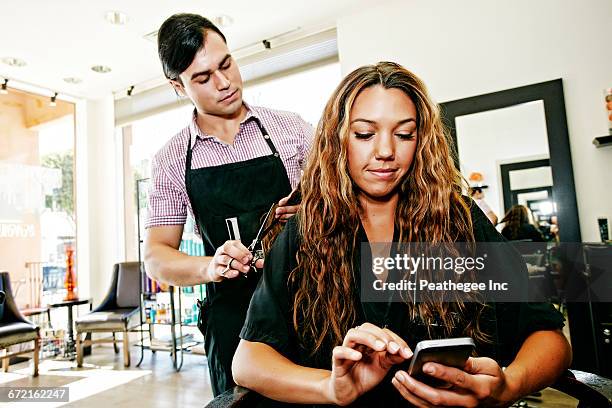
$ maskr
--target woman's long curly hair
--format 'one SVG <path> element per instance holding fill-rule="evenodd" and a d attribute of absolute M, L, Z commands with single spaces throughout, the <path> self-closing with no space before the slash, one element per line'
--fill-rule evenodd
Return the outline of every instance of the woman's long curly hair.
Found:
<path fill-rule="evenodd" d="M 509 231 L 509 236 L 511 240 L 515 240 L 519 238 L 519 231 L 522 226 L 526 224 L 531 224 L 528 208 L 522 205 L 514 205 L 505 215 L 503 219 L 499 222 L 504 224 L 503 229 Z"/>
<path fill-rule="evenodd" d="M 437 105 L 432 102 L 422 81 L 412 73 L 396 63 L 382 62 L 375 65 L 361 67 L 346 76 L 329 99 L 317 128 L 310 154 L 301 182 L 302 201 L 297 216 L 298 230 L 301 238 L 297 256 L 298 267 L 290 273 L 289 284 L 294 293 L 293 323 L 301 342 L 314 354 L 323 347 L 327 349 L 341 343 L 346 333 L 356 322 L 358 307 L 355 296 L 359 282 L 354 281 L 354 250 L 360 244 L 356 242 L 360 221 L 359 189 L 349 176 L 347 152 L 349 137 L 349 114 L 356 98 L 366 88 L 379 85 L 387 89 L 399 89 L 409 96 L 416 106 L 417 116 L 417 146 L 411 167 L 398 188 L 399 197 L 395 219 L 401 242 L 417 242 L 440 243 L 474 241 L 469 204 L 461 197 L 464 181 L 454 164 L 447 136 Z M 442 321 L 445 327 L 467 327 L 465 332 L 478 340 L 487 337 L 480 332 L 477 316 L 469 315 L 463 302 L 448 303 L 431 301 L 418 303 L 406 302 L 412 315 L 420 317 L 424 322 Z"/>

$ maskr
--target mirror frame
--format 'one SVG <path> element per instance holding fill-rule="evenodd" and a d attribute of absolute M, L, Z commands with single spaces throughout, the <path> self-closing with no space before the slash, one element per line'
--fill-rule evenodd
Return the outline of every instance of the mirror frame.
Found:
<path fill-rule="evenodd" d="M 563 85 L 561 79 L 554 80 L 496 92 L 440 103 L 441 112 L 444 123 L 450 132 L 455 164 L 459 169 L 459 157 L 457 145 L 456 118 L 461 116 L 510 107 L 516 105 L 534 101 L 543 100 L 544 106 L 549 152 L 549 157 L 553 181 L 553 199 L 556 203 L 560 237 L 561 242 L 581 242 L 581 238 L 574 180 L 564 99 Z"/>
<path fill-rule="evenodd" d="M 521 193 L 525 193 L 533 191 L 549 190 L 549 197 L 552 198 L 552 186 L 543 186 L 535 187 L 524 190 L 515 190 L 511 189 L 510 174 L 513 171 L 544 167 L 550 167 L 550 159 L 541 159 L 539 160 L 532 160 L 521 162 L 517 162 L 506 164 L 500 164 L 500 169 L 502 185 L 504 213 L 507 213 L 513 205 L 515 196 Z"/>

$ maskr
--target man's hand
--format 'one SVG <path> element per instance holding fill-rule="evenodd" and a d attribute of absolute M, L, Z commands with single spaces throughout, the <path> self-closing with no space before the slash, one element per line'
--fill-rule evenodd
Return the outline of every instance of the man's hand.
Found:
<path fill-rule="evenodd" d="M 250 263 L 253 257 L 246 247 L 240 241 L 232 240 L 224 243 L 221 247 L 217 248 L 216 252 L 208 266 L 206 273 L 210 282 L 219 282 L 225 279 L 232 279 L 237 277 L 242 273 L 247 273 L 251 270 Z"/>
<path fill-rule="evenodd" d="M 520 397 L 517 392 L 517 388 L 507 377 L 496 361 L 486 357 L 476 358 L 469 357 L 463 370 L 431 362 L 423 364 L 423 373 L 444 381 L 451 385 L 451 389 L 442 389 L 434 388 L 412 378 L 404 371 L 398 371 L 392 381 L 393 384 L 407 401 L 418 407 L 446 406 L 459 407 L 496 406 L 506 406 Z"/>
<path fill-rule="evenodd" d="M 283 223 L 287 222 L 299 209 L 299 204 L 295 205 L 288 206 L 286 205 L 292 195 L 294 192 L 293 190 L 288 196 L 283 198 L 279 201 L 278 206 L 275 211 L 275 218 L 280 218 L 280 222 Z"/>
<path fill-rule="evenodd" d="M 348 405 L 360 396 L 373 388 L 381 382 L 391 367 L 411 357 L 412 352 L 405 342 L 393 332 L 387 329 L 382 329 L 370 323 L 366 323 L 358 327 L 351 329 L 347 333 L 341 346 L 334 347 L 332 361 L 332 373 L 325 385 L 326 390 L 329 400 L 338 405 Z"/>

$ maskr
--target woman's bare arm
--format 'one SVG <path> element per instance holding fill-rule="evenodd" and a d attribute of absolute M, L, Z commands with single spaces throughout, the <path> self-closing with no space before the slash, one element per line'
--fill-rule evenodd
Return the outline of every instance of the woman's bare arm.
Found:
<path fill-rule="evenodd" d="M 331 404 L 332 402 L 328 396 L 326 388 L 331 372 L 327 370 L 317 369 L 300 366 L 290 361 L 271 347 L 263 343 L 241 340 L 233 359 L 232 370 L 234 382 L 239 385 L 250 389 L 272 399 L 291 403 L 314 404 Z"/>

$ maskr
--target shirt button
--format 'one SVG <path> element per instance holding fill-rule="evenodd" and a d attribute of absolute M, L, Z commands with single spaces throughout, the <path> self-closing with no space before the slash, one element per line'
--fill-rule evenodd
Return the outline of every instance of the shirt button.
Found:
<path fill-rule="evenodd" d="M 264 138 L 266 139 L 270 139 L 270 136 L 266 134 L 265 136 L 264 134 Z"/>
<path fill-rule="evenodd" d="M 275 157 L 279 157 L 279 153 L 277 152 L 275 152 L 274 155 Z"/>

